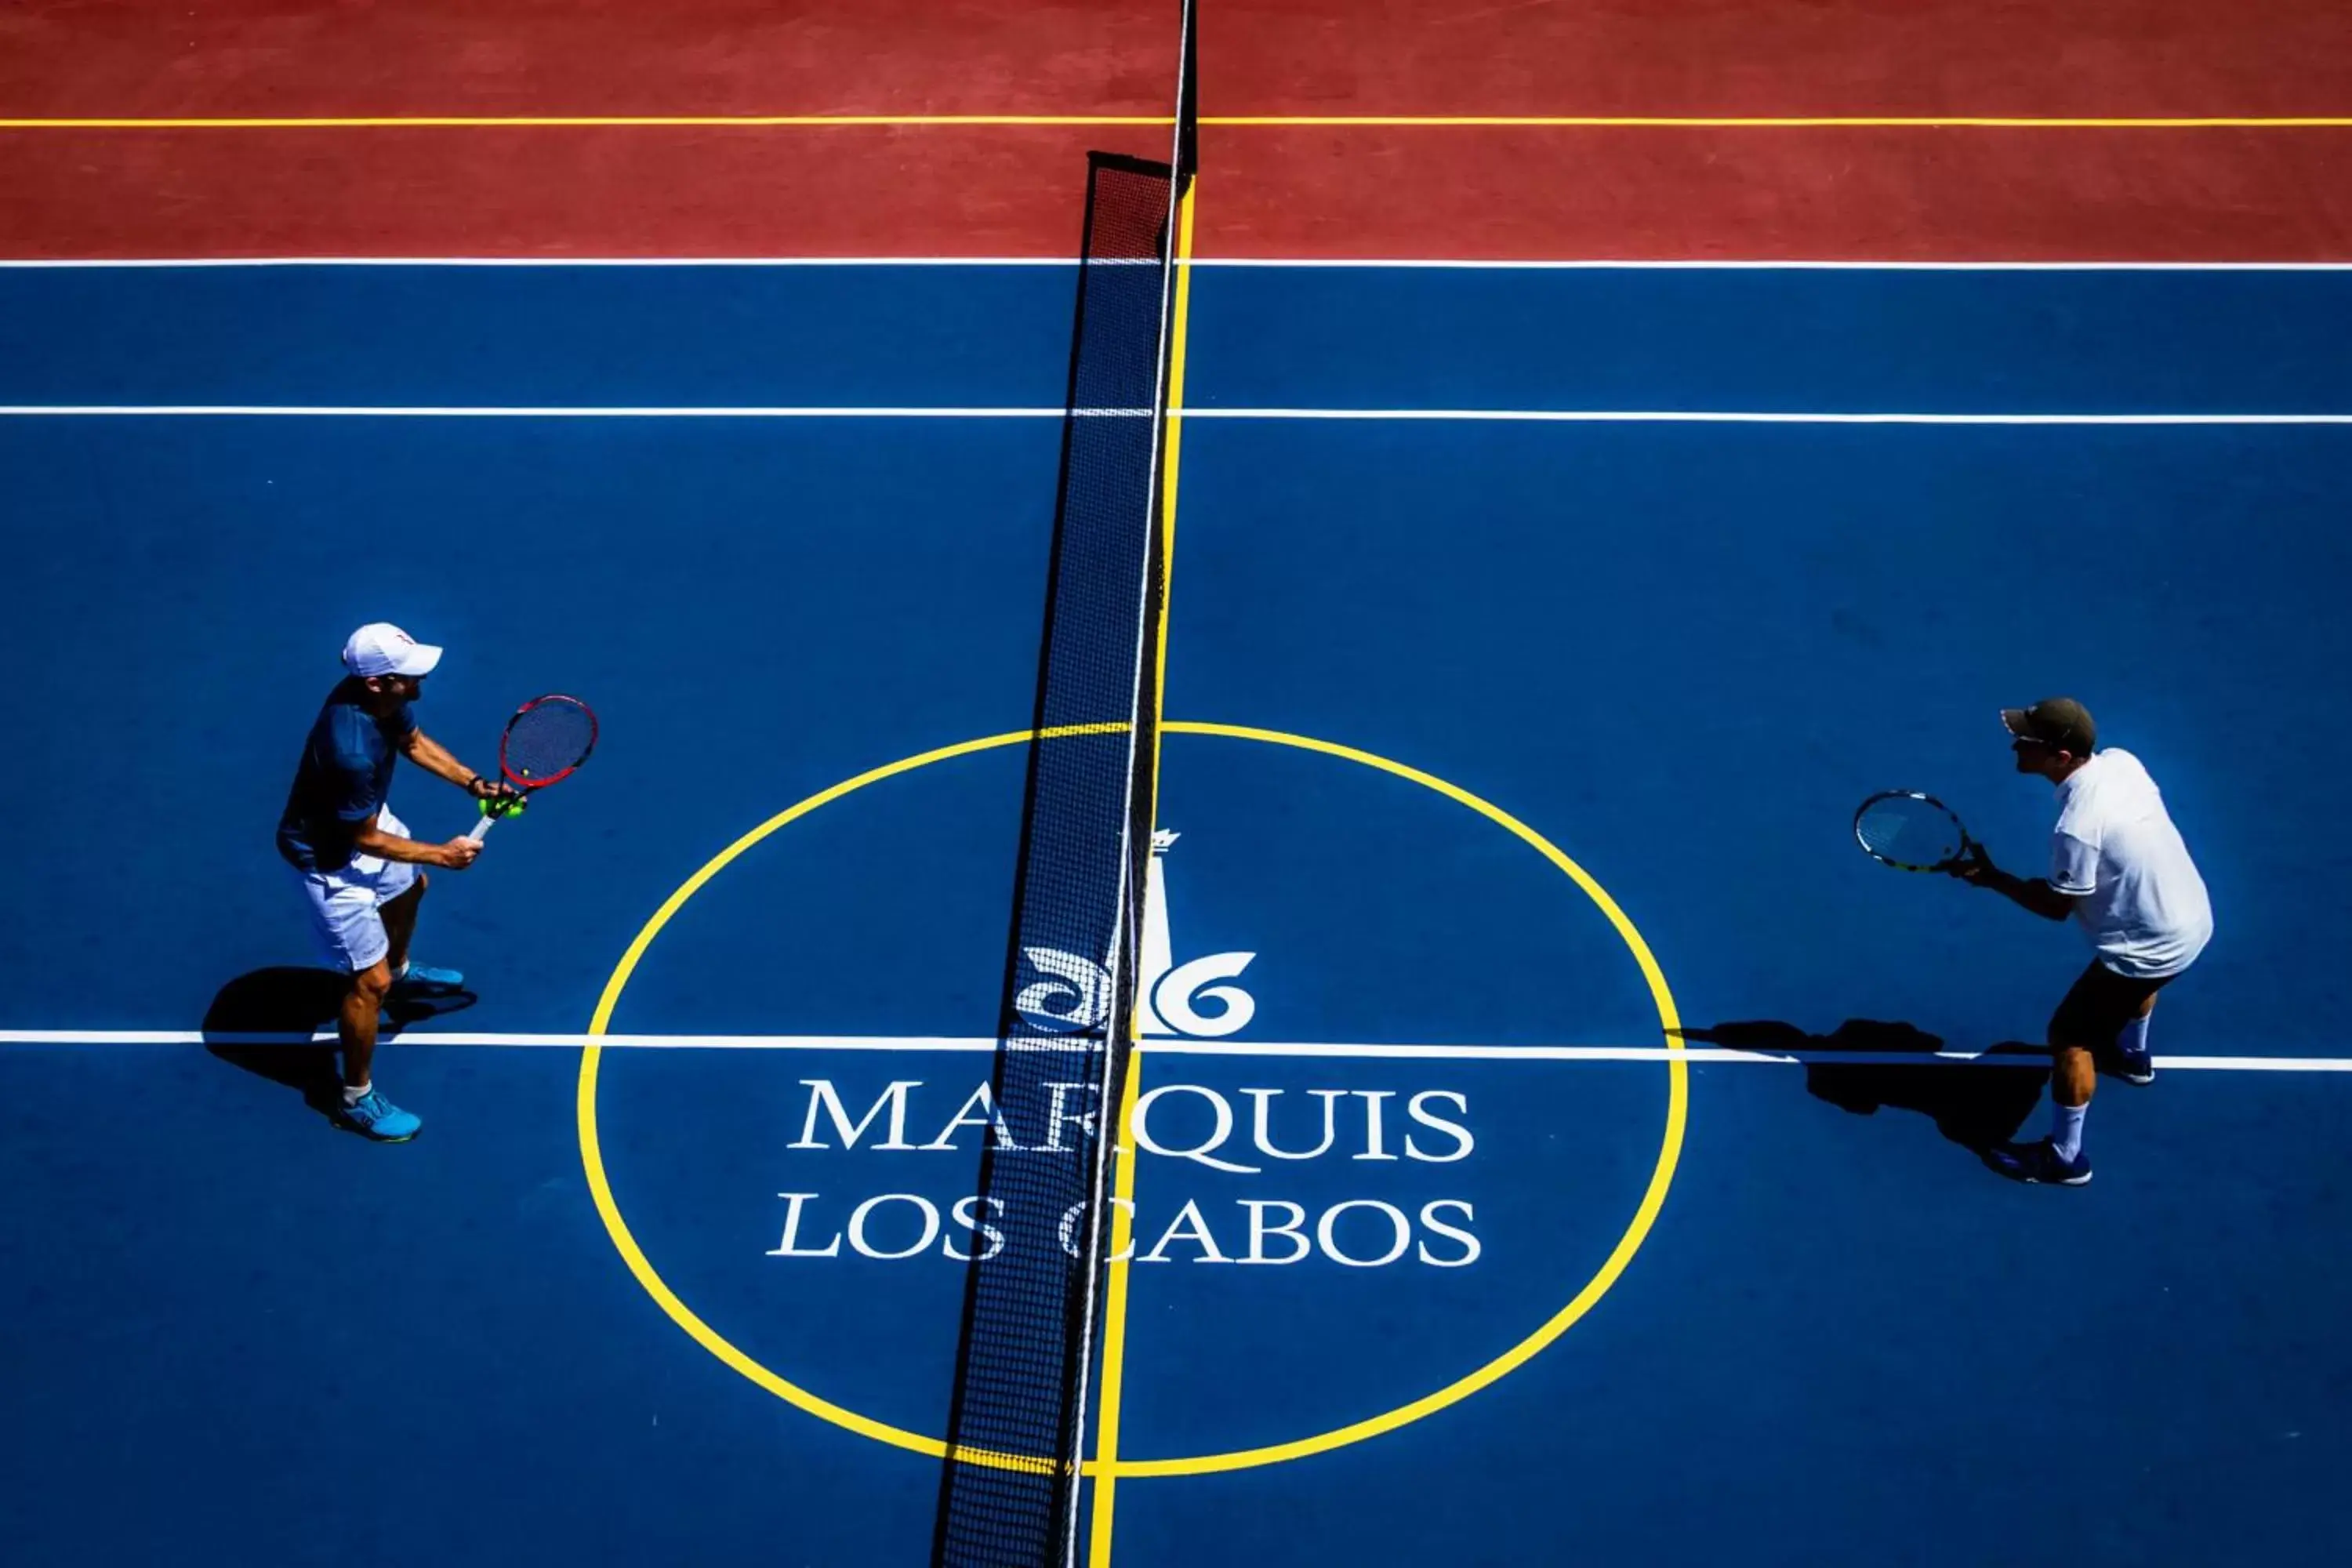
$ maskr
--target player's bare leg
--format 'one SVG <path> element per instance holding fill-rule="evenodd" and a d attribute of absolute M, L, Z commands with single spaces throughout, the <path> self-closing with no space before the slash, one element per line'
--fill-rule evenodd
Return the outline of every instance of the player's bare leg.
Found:
<path fill-rule="evenodd" d="M 353 974 L 338 1018 L 338 1036 L 342 1057 L 342 1088 L 338 1117 L 343 1125 L 380 1142 L 403 1142 L 414 1136 L 421 1125 L 420 1118 L 392 1104 L 372 1086 L 372 1068 L 383 1005 L 392 992 L 394 973 L 388 958 Z M 415 900 L 404 894 L 412 924 Z"/>
<path fill-rule="evenodd" d="M 338 1020 L 338 1037 L 342 1061 L 341 1080 L 349 1101 L 372 1084 L 372 1064 L 377 1040 L 381 1010 L 392 986 L 393 973 L 389 960 L 381 960 L 373 965 L 352 975 L 341 1004 Z"/>
<path fill-rule="evenodd" d="M 410 945 L 417 921 L 422 898 L 430 883 L 428 878 L 420 872 L 407 889 L 382 906 L 380 912 L 389 942 L 385 962 L 391 977 L 398 977 L 408 966 Z"/>

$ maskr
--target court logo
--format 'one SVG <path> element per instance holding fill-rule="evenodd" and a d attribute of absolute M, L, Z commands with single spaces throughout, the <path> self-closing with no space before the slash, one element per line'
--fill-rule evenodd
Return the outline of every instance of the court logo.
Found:
<path fill-rule="evenodd" d="M 1116 1261 L 1295 1265 L 1318 1257 L 1349 1268 L 1382 1268 L 1409 1260 L 1434 1268 L 1465 1268 L 1481 1255 L 1471 1202 L 1451 1195 L 1392 1202 L 1401 1194 L 1346 1194 L 1319 1205 L 1224 1189 L 1218 1178 L 1255 1178 L 1332 1160 L 1412 1168 L 1458 1165 L 1475 1152 L 1466 1093 L 1448 1089 L 1238 1088 L 1182 1079 L 1152 1083 L 1137 1099 L 1124 1152 L 1193 1168 L 1180 1204 L 1137 1215 L 1133 1204 L 1111 1200 L 1150 1226 Z M 800 1079 L 799 1135 L 785 1148 L 804 1156 L 952 1153 L 985 1139 L 1001 1158 L 1078 1158 L 1108 1116 L 1076 1059 L 1064 1080 L 1039 1083 L 1001 1103 L 987 1079 L 969 1088 L 896 1076 L 879 1089 L 818 1076 Z M 898 1191 L 874 1194 L 845 1207 L 819 1190 L 781 1191 L 782 1233 L 768 1258 L 989 1260 L 1003 1253 L 1058 1247 L 1076 1258 L 1084 1203 L 1047 1216 L 1013 1215 L 1000 1197 Z M 1235 984 L 1257 954 L 1235 950 L 1174 963 L 1166 862 L 1179 834 L 1162 829 L 1151 840 L 1141 938 L 1138 1022 L 1144 1039 L 1214 1038 L 1235 1035 L 1255 1016 L 1256 999 Z M 1024 952 L 1037 975 L 1015 997 L 1024 1017 L 1058 1035 L 1099 1027 L 1111 1004 L 1108 968 L 1069 952 L 1036 946 Z"/>
<path fill-rule="evenodd" d="M 1147 874 L 1137 1021 L 1143 1037 L 1225 1037 L 1240 1032 L 1255 1015 L 1255 1001 L 1234 984 L 1256 956 L 1253 952 L 1214 953 L 1178 965 L 1173 963 L 1164 860 L 1180 835 L 1161 829 L 1152 835 Z M 1086 956 L 1051 948 L 1024 947 L 1024 959 L 1039 976 L 1016 993 L 1015 1009 L 1034 1026 L 1058 1033 L 1075 1033 L 1101 1027 L 1112 1005 L 1112 981 L 1106 965 Z"/>
<path fill-rule="evenodd" d="M 1506 1344 L 1465 1347 L 1467 1362 L 1420 1394 L 1414 1367 L 1375 1368 L 1368 1415 L 1254 1448 L 1117 1458 L 1120 1476 L 1174 1476 L 1248 1468 L 1341 1447 L 1451 1406 L 1519 1367 L 1584 1317 L 1624 1271 L 1662 1208 L 1683 1142 L 1687 1090 L 1673 1000 L 1640 934 L 1597 882 L 1540 833 L 1479 796 L 1416 768 L 1332 742 L 1255 728 L 1171 720 L 1167 733 L 1323 756 L 1418 786 L 1503 831 L 1559 874 L 1631 957 L 1666 1041 L 1664 1120 L 1653 1163 L 1590 1160 L 1622 1138 L 1613 1116 L 1640 1111 L 1653 1090 L 1616 1073 L 1564 1096 L 1548 1054 L 1479 1045 L 1316 1044 L 1301 1032 L 1390 984 L 1394 958 L 1357 964 L 1319 922 L 1387 919 L 1381 898 L 1412 898 L 1417 913 L 1484 861 L 1456 857 L 1439 883 L 1404 885 L 1378 856 L 1351 858 L 1351 882 L 1300 899 L 1285 837 L 1234 862 L 1249 885 L 1223 902 L 1252 913 L 1251 948 L 1179 957 L 1171 912 L 1184 912 L 1176 834 L 1156 834 L 1149 850 L 1126 1115 L 1089 1079 L 1114 994 L 1101 958 L 1043 944 L 1022 953 L 1013 1005 L 1040 1032 L 1047 1048 L 1000 1092 L 984 1061 L 1001 1042 L 941 1037 L 809 1042 L 818 1058 L 728 1060 L 727 1148 L 631 1142 L 688 1157 L 658 1174 L 666 1219 L 704 1206 L 729 1217 L 687 1237 L 658 1236 L 715 1318 L 687 1303 L 631 1231 L 606 1167 L 597 1105 L 607 1052 L 583 1051 L 578 1100 L 582 1157 L 602 1219 L 635 1277 L 678 1326 L 744 1378 L 819 1418 L 913 1452 L 944 1454 L 943 1440 L 859 1410 L 897 1399 L 866 1373 L 897 1366 L 903 1303 L 950 1300 L 971 1267 L 1021 1268 L 1074 1250 L 1088 1213 L 1050 1167 L 1083 1158 L 1116 1128 L 1110 1237 L 1118 1283 L 1156 1292 L 1179 1280 L 1194 1300 L 1249 1317 L 1295 1307 L 1307 1277 L 1350 1280 L 1391 1309 L 1412 1280 L 1454 1303 L 1538 1284 L 1539 1308 Z M 1032 743 L 1029 731 L 1010 731 L 940 748 L 866 772 L 782 811 L 705 865 L 643 928 L 605 988 L 590 1032 L 605 1033 L 637 963 L 690 894 L 769 836 L 865 787 L 946 762 Z M 732 1329 L 804 1356 L 791 1328 L 804 1311 L 875 1336 L 873 1355 L 828 1358 L 821 1394 L 726 1337 Z M 1423 921 L 1412 969 L 1392 972 L 1403 1006 L 1444 1001 L 1461 956 L 1485 956 L 1478 925 Z M 1516 1190 L 1534 1173 L 1630 1209 L 1622 1229 L 1592 1226 L 1566 1198 L 1492 1197 L 1499 1153 Z M 974 1194 L 973 1157 L 985 1148 L 999 1170 L 1030 1166 L 1044 1180 Z M 1257 947 L 1305 953 L 1267 979 Z M 1314 984 L 1337 951 L 1348 985 Z M 877 1289 L 845 1315 L 833 1291 Z M 1561 1122 L 1567 1112 L 1589 1119 L 1590 1139 Z"/>

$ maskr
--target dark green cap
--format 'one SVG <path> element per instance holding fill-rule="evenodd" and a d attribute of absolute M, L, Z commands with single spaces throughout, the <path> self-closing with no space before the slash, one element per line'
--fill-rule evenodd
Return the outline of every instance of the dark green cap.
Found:
<path fill-rule="evenodd" d="M 2091 755 L 2096 744 L 2096 729 L 2091 715 L 2080 702 L 2071 698 L 2059 697 L 2043 700 L 2028 708 L 2001 710 L 2001 721 L 2012 736 L 2042 743 L 2081 758 Z"/>

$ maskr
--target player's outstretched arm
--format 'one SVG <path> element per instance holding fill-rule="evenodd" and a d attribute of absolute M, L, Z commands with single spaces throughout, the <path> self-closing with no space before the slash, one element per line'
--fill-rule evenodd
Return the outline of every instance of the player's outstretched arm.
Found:
<path fill-rule="evenodd" d="M 449 751 L 419 729 L 412 731 L 404 745 L 404 754 L 415 763 L 439 777 L 466 790 L 474 798 L 486 800 L 501 799 L 520 793 L 505 782 L 488 779 L 468 768 Z"/>

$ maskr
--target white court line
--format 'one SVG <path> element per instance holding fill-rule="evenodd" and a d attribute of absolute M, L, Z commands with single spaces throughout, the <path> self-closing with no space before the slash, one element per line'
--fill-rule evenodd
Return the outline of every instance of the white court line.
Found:
<path fill-rule="evenodd" d="M 1174 417 L 1193 420 L 1918 426 L 2301 426 L 2352 425 L 2352 413 L 1949 413 L 1801 411 L 1246 408 L 1188 407 Z M 1056 407 L 882 405 L 0 405 L 0 417 L 267 417 L 270 418 L 828 419 L 863 418 L 1061 419 L 1066 410 Z M 1080 417 L 1142 417 L 1150 410 L 1091 407 L 1076 411 Z"/>
<path fill-rule="evenodd" d="M 1668 410 L 1650 411 L 1472 409 L 1186 408 L 1181 416 L 1185 419 L 1415 421 L 1818 425 L 2031 426 L 2352 425 L 2352 414 L 2173 413 L 2115 414 L 2089 413 L 1955 413 Z"/>
<path fill-rule="evenodd" d="M 1929 272 L 2352 272 L 2352 263 L 2268 261 L 2237 262 L 2103 260 L 2060 261 L 1974 260 L 1730 259 L 1727 258 L 1580 259 L 1193 258 L 1191 266 L 1214 268 L 1557 271 L 1847 271 Z"/>
<path fill-rule="evenodd" d="M 1143 1055 L 1240 1058 L 1599 1063 L 1731 1063 L 1785 1065 L 2047 1067 L 2040 1052 L 2005 1052 L 2000 1055 L 1745 1050 L 1714 1047 L 1507 1046 L 1323 1042 L 1248 1042 L 1155 1038 L 1139 1044 Z M 999 1043 L 992 1037 L 876 1037 L 766 1035 L 515 1033 L 410 1030 L 387 1038 L 393 1047 L 577 1049 L 591 1045 L 617 1049 L 685 1049 L 898 1053 L 992 1054 Z M 335 1036 L 188 1030 L 0 1029 L 0 1046 L 182 1046 L 205 1044 L 332 1044 Z M 2177 1070 L 2352 1073 L 2352 1057 L 2158 1056 L 2158 1068 Z"/>
<path fill-rule="evenodd" d="M 408 1030 L 386 1035 L 386 1043 L 448 1047 L 577 1048 L 593 1044 L 616 1048 L 660 1048 L 992 1053 L 998 1042 L 992 1037 L 878 1037 L 652 1034 L 517 1033 Z M 331 1029 L 312 1034 L 186 1030 L 75 1030 L 0 1029 L 0 1045 L 152 1046 L 155 1045 L 335 1043 L 336 1036 Z"/>
<path fill-rule="evenodd" d="M 1749 259 L 1528 259 L 1338 258 L 1194 258 L 1178 265 L 1212 269 L 1334 269 L 1572 271 L 2207 272 L 2352 272 L 2352 262 L 2314 261 L 1956 260 Z M 0 270 L 218 269 L 279 268 L 796 268 L 938 267 L 951 268 L 1069 268 L 1078 265 L 1076 258 L 1049 257 L 297 257 L 242 258 L 0 258 Z"/>
<path fill-rule="evenodd" d="M 873 418 L 974 418 L 1061 419 L 1066 410 L 1059 407 L 890 405 L 668 406 L 516 405 L 0 405 L 0 416 L 117 417 L 620 418 L 663 419 L 700 418 L 789 419 Z M 1140 409 L 1080 409 L 1080 416 L 1140 416 L 1150 411 Z"/>

